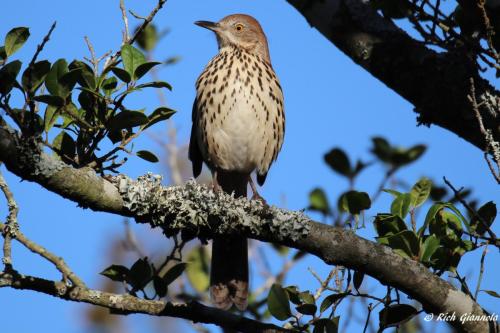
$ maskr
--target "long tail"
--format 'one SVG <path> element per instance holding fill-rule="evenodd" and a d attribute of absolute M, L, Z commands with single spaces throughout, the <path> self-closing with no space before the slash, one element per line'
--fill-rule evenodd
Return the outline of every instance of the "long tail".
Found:
<path fill-rule="evenodd" d="M 240 310 L 245 310 L 248 303 L 248 292 L 249 288 L 248 277 L 248 252 L 247 239 L 243 237 L 235 236 L 231 237 L 218 237 L 213 239 L 212 251 L 210 289 L 211 300 L 216 307 L 227 310 L 234 304 Z M 238 173 L 218 172 L 217 177 L 217 182 L 225 192 L 230 193 L 234 192 L 236 197 L 247 195 L 247 191 L 248 175 Z"/>

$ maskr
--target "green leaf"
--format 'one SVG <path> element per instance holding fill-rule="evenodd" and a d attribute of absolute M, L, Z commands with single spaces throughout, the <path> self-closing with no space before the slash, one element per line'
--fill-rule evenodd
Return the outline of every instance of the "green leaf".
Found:
<path fill-rule="evenodd" d="M 59 108 L 56 107 L 51 105 L 47 105 L 44 115 L 44 130 L 47 134 L 53 126 L 55 122 L 57 119 L 59 112 Z"/>
<path fill-rule="evenodd" d="M 188 280 L 193 288 L 198 292 L 201 293 L 205 292 L 208 288 L 209 284 L 208 259 L 202 246 L 197 246 L 192 249 L 187 256 L 188 264 L 186 268 L 186 273 Z"/>
<path fill-rule="evenodd" d="M 299 297 L 304 303 L 309 304 L 314 304 L 315 302 L 314 296 L 308 291 L 304 291 L 306 292 L 301 292 L 299 293 Z"/>
<path fill-rule="evenodd" d="M 396 252 L 404 257 L 411 258 L 415 258 L 419 253 L 420 244 L 418 239 L 414 231 L 406 230 L 391 236 L 387 238 L 389 246 Z"/>
<path fill-rule="evenodd" d="M 163 278 L 167 286 L 169 285 L 180 276 L 184 271 L 186 269 L 187 263 L 178 263 L 167 271 L 167 272 Z"/>
<path fill-rule="evenodd" d="M 112 76 L 103 81 L 102 85 L 102 89 L 106 96 L 110 96 L 116 88 L 118 83 L 116 77 Z"/>
<path fill-rule="evenodd" d="M 480 290 L 483 291 L 490 295 L 491 296 L 498 298 L 500 298 L 500 294 L 492 290 Z"/>
<path fill-rule="evenodd" d="M 52 143 L 52 147 L 56 149 L 56 152 L 62 160 L 67 161 L 72 160 L 75 154 L 76 148 L 75 142 L 72 137 L 67 133 L 63 130 L 56 136 Z"/>
<path fill-rule="evenodd" d="M 5 48 L 4 46 L 0 46 L 0 58 L 2 61 L 2 63 L 6 60 L 7 56 L 6 51 L 5 53 Z"/>
<path fill-rule="evenodd" d="M 161 298 L 166 296 L 168 290 L 168 286 L 162 278 L 158 276 L 154 276 L 153 279 L 153 286 L 157 295 Z"/>
<path fill-rule="evenodd" d="M 487 231 L 487 227 L 490 227 L 493 223 L 496 217 L 497 213 L 497 209 L 495 204 L 493 201 L 489 201 L 478 209 L 477 213 L 482 219 L 486 223 L 486 227 L 477 217 L 474 216 L 471 221 L 471 230 L 475 230 L 477 234 L 482 235 Z"/>
<path fill-rule="evenodd" d="M 418 159 L 426 150 L 426 145 L 416 145 L 408 149 L 399 147 L 395 147 L 391 146 L 389 142 L 385 139 L 380 137 L 375 137 L 371 139 L 373 143 L 372 153 L 378 157 L 378 159 L 395 167 L 400 167 L 411 163 Z"/>
<path fill-rule="evenodd" d="M 76 73 L 77 73 L 76 78 L 81 87 L 87 88 L 91 90 L 96 90 L 96 78 L 94 73 L 91 67 L 87 63 L 75 60 L 70 63 L 69 67 L 70 71 L 77 70 Z"/>
<path fill-rule="evenodd" d="M 301 304 L 296 307 L 296 310 L 300 313 L 304 314 L 305 315 L 313 315 L 315 314 L 317 310 L 317 306 L 314 304 Z"/>
<path fill-rule="evenodd" d="M 297 286 L 288 286 L 284 288 L 288 295 L 291 302 L 297 305 L 302 304 L 302 301 L 299 296 L 300 291 L 298 290 Z"/>
<path fill-rule="evenodd" d="M 44 103 L 50 105 L 54 106 L 59 107 L 63 106 L 65 101 L 62 97 L 54 95 L 38 95 L 33 98 L 33 100 Z"/>
<path fill-rule="evenodd" d="M 25 90 L 34 92 L 40 87 L 49 71 L 51 67 L 49 61 L 45 60 L 34 63 L 33 68 L 29 67 L 23 72 L 22 79 L 22 85 Z"/>
<path fill-rule="evenodd" d="M 402 193 L 398 191 L 391 189 L 383 189 L 382 191 L 390 194 L 395 198 L 400 197 L 398 196 L 402 195 Z"/>
<path fill-rule="evenodd" d="M 326 194 L 321 188 L 315 188 L 310 192 L 309 197 L 309 205 L 308 209 L 321 212 L 322 214 L 327 215 L 331 212 L 330 208 Z"/>
<path fill-rule="evenodd" d="M 64 74 L 68 72 L 68 65 L 65 59 L 59 59 L 55 62 L 54 62 L 50 70 L 45 79 L 45 85 L 47 89 L 51 94 L 64 97 L 67 95 L 68 91 L 60 84 L 59 80 Z"/>
<path fill-rule="evenodd" d="M 111 131 L 123 129 L 127 128 L 131 128 L 145 124 L 148 122 L 148 117 L 141 112 L 135 111 L 125 110 L 115 115 L 111 120 L 109 124 L 109 128 Z"/>
<path fill-rule="evenodd" d="M 397 215 L 404 219 L 407 215 L 408 214 L 412 198 L 410 194 L 408 193 L 404 193 L 400 195 L 392 202 L 391 207 L 391 212 L 393 215 Z"/>
<path fill-rule="evenodd" d="M 111 70 L 119 79 L 126 83 L 128 83 L 131 81 L 131 77 L 129 73 L 123 69 L 122 69 L 118 67 L 112 67 Z"/>
<path fill-rule="evenodd" d="M 15 83 L 18 74 L 21 68 L 22 64 L 18 59 L 7 64 L 0 69 L 0 94 L 5 95 L 9 93 L 12 89 Z"/>
<path fill-rule="evenodd" d="M 359 271 L 355 271 L 353 278 L 353 283 L 355 290 L 359 290 L 360 287 L 363 281 L 365 275 L 364 273 Z"/>
<path fill-rule="evenodd" d="M 268 309 L 272 316 L 279 320 L 283 321 L 287 319 L 292 315 L 290 307 L 289 300 L 287 292 L 283 289 L 281 285 L 274 283 L 270 289 L 267 300 Z"/>
<path fill-rule="evenodd" d="M 129 273 L 129 269 L 127 267 L 120 265 L 111 265 L 100 273 L 101 275 L 105 276 L 114 281 L 122 282 L 127 280 L 127 277 Z"/>
<path fill-rule="evenodd" d="M 144 259 L 140 258 L 134 263 L 130 269 L 129 280 L 130 285 L 135 289 L 139 290 L 143 289 L 146 285 L 152 278 L 152 270 L 150 264 L 146 256 Z"/>
<path fill-rule="evenodd" d="M 374 221 L 375 228 L 379 236 L 387 236 L 396 234 L 404 230 L 407 230 L 407 226 L 401 218 L 401 217 L 389 214 L 377 214 Z"/>
<path fill-rule="evenodd" d="M 320 306 L 320 311 L 321 313 L 325 311 L 326 310 L 338 300 L 347 296 L 347 293 L 340 293 L 336 294 L 332 294 L 326 297 L 325 297 Z"/>
<path fill-rule="evenodd" d="M 371 200 L 366 192 L 360 192 L 352 190 L 345 193 L 340 196 L 339 201 L 339 208 L 344 211 L 351 213 L 349 214 L 358 215 L 363 210 L 369 209 L 371 206 Z"/>
<path fill-rule="evenodd" d="M 142 77 L 154 67 L 162 63 L 160 62 L 147 62 L 140 65 L 135 69 L 134 74 L 136 78 L 136 79 L 140 79 Z"/>
<path fill-rule="evenodd" d="M 158 41 L 158 33 L 156 28 L 153 24 L 149 24 L 141 32 L 138 36 L 136 40 L 136 42 L 139 46 L 141 48 L 146 51 L 151 51 L 156 45 Z"/>
<path fill-rule="evenodd" d="M 29 29 L 25 27 L 18 27 L 9 31 L 6 36 L 5 41 L 5 50 L 6 56 L 9 56 L 16 52 L 20 48 L 21 48 L 29 37 L 30 36 Z"/>
<path fill-rule="evenodd" d="M 412 206 L 414 207 L 418 207 L 420 206 L 426 201 L 430 194 L 432 187 L 432 182 L 430 179 L 426 178 L 422 178 L 413 186 L 410 192 L 410 193 L 412 200 Z"/>
<path fill-rule="evenodd" d="M 346 153 L 342 149 L 338 148 L 334 148 L 323 157 L 325 161 L 333 170 L 342 175 L 348 177 L 352 175 L 351 167 L 349 159 Z"/>
<path fill-rule="evenodd" d="M 124 44 L 121 49 L 121 57 L 123 61 L 124 68 L 128 73 L 134 80 L 138 77 L 135 76 L 135 70 L 142 64 L 146 62 L 145 56 L 141 51 L 134 47 L 128 44 Z"/>
<path fill-rule="evenodd" d="M 145 160 L 153 163 L 157 163 L 159 160 L 157 156 L 151 152 L 146 150 L 142 150 L 137 152 L 136 151 L 136 155 L 141 158 Z"/>
<path fill-rule="evenodd" d="M 423 262 L 429 262 L 431 257 L 436 251 L 440 245 L 440 242 L 436 235 L 429 235 L 431 236 L 427 237 L 422 246 L 420 250 L 420 261 Z"/>
<path fill-rule="evenodd" d="M 314 326 L 313 333 L 337 333 L 338 331 L 339 321 L 339 317 L 337 316 L 330 320 L 331 319 L 323 318 L 319 319 L 314 322 Z"/>
<path fill-rule="evenodd" d="M 166 107 L 158 107 L 152 114 L 148 116 L 148 123 L 144 126 L 144 130 L 145 129 L 161 121 L 169 119 L 176 111 Z"/>
<path fill-rule="evenodd" d="M 419 238 L 420 237 L 422 237 L 425 231 L 429 225 L 432 220 L 434 220 L 437 213 L 444 208 L 444 204 L 442 203 L 436 203 L 430 207 L 426 215 L 425 219 L 424 224 L 418 231 Z"/>
<path fill-rule="evenodd" d="M 380 328 L 383 329 L 385 328 L 399 325 L 409 320 L 415 316 L 418 312 L 414 307 L 406 304 L 394 304 L 386 307 L 380 311 L 379 316 Z"/>
<path fill-rule="evenodd" d="M 150 87 L 157 88 L 167 88 L 168 90 L 172 90 L 172 86 L 166 82 L 162 81 L 154 81 L 149 83 L 141 84 L 136 86 L 137 89 Z"/>

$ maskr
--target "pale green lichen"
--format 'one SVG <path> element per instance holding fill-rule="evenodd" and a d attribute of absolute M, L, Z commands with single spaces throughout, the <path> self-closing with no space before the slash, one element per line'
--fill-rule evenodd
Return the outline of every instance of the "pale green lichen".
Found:
<path fill-rule="evenodd" d="M 302 212 L 286 211 L 273 206 L 269 207 L 258 201 L 250 201 L 244 198 L 235 198 L 231 195 L 221 192 L 216 193 L 211 189 L 192 180 L 188 181 L 185 185 L 165 187 L 161 183 L 161 176 L 149 174 L 133 180 L 123 175 L 115 176 L 114 182 L 122 197 L 125 207 L 141 222 L 148 222 L 153 226 L 161 227 L 169 237 L 182 231 L 183 236 L 192 237 L 209 238 L 215 234 L 242 233 L 249 233 L 256 236 L 263 236 L 270 234 L 276 235 L 279 240 L 288 239 L 296 240 L 307 235 L 309 231 L 309 220 Z"/>

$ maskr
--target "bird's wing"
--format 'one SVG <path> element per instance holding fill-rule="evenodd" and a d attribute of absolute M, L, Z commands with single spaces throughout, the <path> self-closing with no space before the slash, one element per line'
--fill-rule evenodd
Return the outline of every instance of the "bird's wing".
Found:
<path fill-rule="evenodd" d="M 203 160 L 197 138 L 197 122 L 198 124 L 197 117 L 198 117 L 197 112 L 197 100 L 196 97 L 193 104 L 192 115 L 192 126 L 189 147 L 189 152 L 188 156 L 192 163 L 193 174 L 196 178 L 201 172 Z"/>

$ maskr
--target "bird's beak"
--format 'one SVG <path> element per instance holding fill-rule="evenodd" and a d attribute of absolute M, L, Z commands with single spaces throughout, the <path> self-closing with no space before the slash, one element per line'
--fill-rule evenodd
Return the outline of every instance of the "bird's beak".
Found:
<path fill-rule="evenodd" d="M 199 26 L 213 31 L 217 31 L 219 27 L 219 24 L 217 23 L 212 22 L 208 21 L 196 21 L 195 24 Z"/>

